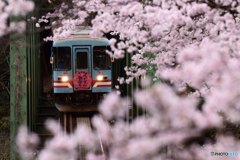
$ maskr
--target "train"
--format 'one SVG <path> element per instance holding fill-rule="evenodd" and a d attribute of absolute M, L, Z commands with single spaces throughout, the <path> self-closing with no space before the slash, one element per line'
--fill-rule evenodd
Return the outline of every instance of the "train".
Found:
<path fill-rule="evenodd" d="M 53 42 L 51 55 L 50 60 L 51 65 L 52 63 L 52 81 L 53 91 L 55 99 L 55 105 L 60 112 L 74 112 L 93 111 L 97 111 L 97 105 L 102 98 L 108 93 L 112 91 L 112 66 L 111 57 L 105 52 L 110 49 L 110 47 L 108 39 L 103 37 L 94 37 L 89 34 L 92 29 L 81 29 L 81 30 L 67 38 L 61 39 Z"/>

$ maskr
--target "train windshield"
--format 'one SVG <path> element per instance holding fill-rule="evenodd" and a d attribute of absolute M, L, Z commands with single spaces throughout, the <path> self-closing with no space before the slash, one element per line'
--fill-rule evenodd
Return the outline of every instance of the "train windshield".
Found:
<path fill-rule="evenodd" d="M 77 52 L 77 68 L 80 69 L 84 69 L 88 68 L 88 66 L 87 62 L 88 62 L 87 56 L 87 52 Z"/>
<path fill-rule="evenodd" d="M 96 70 L 100 69 L 101 70 L 106 70 L 111 69 L 111 63 L 109 55 L 106 52 L 106 50 L 110 50 L 110 47 L 106 46 L 96 46 L 94 47 L 93 48 L 93 68 Z"/>
<path fill-rule="evenodd" d="M 70 70 L 71 68 L 71 48 L 69 47 L 55 47 L 53 48 L 54 58 L 54 70 Z"/>

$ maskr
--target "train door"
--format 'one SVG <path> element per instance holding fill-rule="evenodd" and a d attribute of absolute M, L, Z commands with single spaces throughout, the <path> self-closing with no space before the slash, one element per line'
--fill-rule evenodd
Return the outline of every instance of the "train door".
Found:
<path fill-rule="evenodd" d="M 88 77 L 89 80 L 92 74 L 91 71 L 91 54 L 90 46 L 75 46 L 77 47 L 73 47 L 73 52 L 74 64 L 73 75 L 75 76 L 74 90 L 76 91 L 79 90 L 91 90 L 92 88 L 91 84 L 88 88 L 81 88 L 81 87 L 76 88 L 77 85 L 79 85 L 80 86 L 84 83 L 85 83 L 84 80 L 76 78 L 77 76 L 77 74 L 85 73 L 87 72 L 90 77 Z M 77 83 L 78 83 L 76 86 L 75 84 Z M 80 84 L 81 82 L 82 84 Z"/>

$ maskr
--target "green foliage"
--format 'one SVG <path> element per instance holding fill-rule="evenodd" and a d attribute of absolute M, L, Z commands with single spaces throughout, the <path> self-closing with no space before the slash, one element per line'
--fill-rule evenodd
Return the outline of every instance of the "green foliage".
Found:
<path fill-rule="evenodd" d="M 1 151 L 0 154 L 0 160 L 9 160 L 10 158 L 10 144 L 9 140 L 5 140 L 5 142 L 1 143 L 0 144 Z"/>
<path fill-rule="evenodd" d="M 5 106 L 1 106 L 0 109 L 0 118 L 8 115 L 9 109 L 9 108 Z"/>
<path fill-rule="evenodd" d="M 9 133 L 10 131 L 10 122 L 9 111 L 9 107 L 7 106 L 1 106 L 0 109 L 0 131 L 3 132 Z"/>
<path fill-rule="evenodd" d="M 161 82 L 161 79 L 155 76 L 156 71 L 157 69 L 157 65 L 155 64 L 148 63 L 150 64 L 143 64 L 142 63 L 141 68 L 146 70 L 146 75 L 152 79 L 153 81 L 154 79 L 154 83 L 159 82 Z M 153 61 L 156 57 L 157 56 L 153 53 L 149 52 L 145 53 L 144 52 L 143 58 L 147 58 L 151 61 Z"/>
<path fill-rule="evenodd" d="M 9 133 L 10 131 L 10 117 L 8 116 L 4 117 L 3 116 L 0 120 L 0 129 L 1 131 Z"/>

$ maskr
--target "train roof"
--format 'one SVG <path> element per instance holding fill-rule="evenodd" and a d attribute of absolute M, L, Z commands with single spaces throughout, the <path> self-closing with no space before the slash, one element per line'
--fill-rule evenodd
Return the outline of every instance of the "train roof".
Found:
<path fill-rule="evenodd" d="M 80 45 L 84 45 L 101 46 L 108 46 L 109 44 L 109 43 L 108 39 L 105 38 L 93 37 L 89 35 L 70 35 L 72 36 L 62 39 L 58 40 L 54 42 L 53 43 L 53 47 L 60 46 L 67 46 Z"/>

